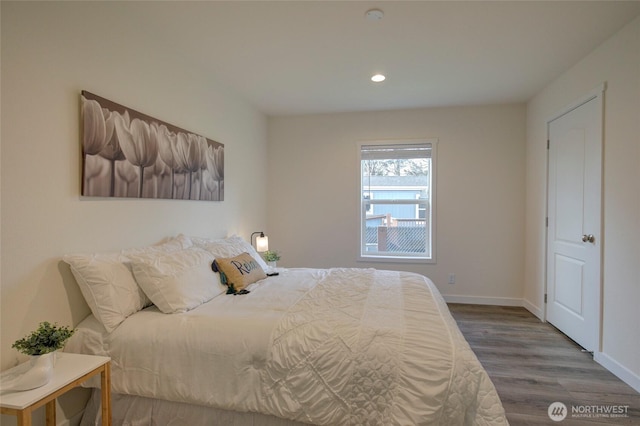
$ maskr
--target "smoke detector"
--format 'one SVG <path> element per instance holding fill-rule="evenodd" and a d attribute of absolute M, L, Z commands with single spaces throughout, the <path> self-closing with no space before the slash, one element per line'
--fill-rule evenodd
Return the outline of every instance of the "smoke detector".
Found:
<path fill-rule="evenodd" d="M 381 20 L 384 16 L 384 14 L 382 10 L 378 9 L 369 9 L 365 14 L 366 19 L 370 21 L 376 21 Z"/>

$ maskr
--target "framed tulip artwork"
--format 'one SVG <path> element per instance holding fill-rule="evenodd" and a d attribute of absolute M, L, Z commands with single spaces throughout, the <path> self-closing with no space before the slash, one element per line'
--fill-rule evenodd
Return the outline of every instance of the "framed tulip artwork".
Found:
<path fill-rule="evenodd" d="M 119 197 L 223 201 L 224 197 L 224 145 L 220 143 L 156 119 L 83 90 L 81 96 L 82 146 L 82 195 L 92 197 Z"/>

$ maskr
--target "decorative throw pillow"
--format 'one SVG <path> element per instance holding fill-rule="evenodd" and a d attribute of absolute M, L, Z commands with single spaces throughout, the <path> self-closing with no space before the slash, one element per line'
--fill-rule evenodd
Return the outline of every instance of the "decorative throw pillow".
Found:
<path fill-rule="evenodd" d="M 227 285 L 229 289 L 227 293 L 236 293 L 240 292 L 250 284 L 260 280 L 266 278 L 266 274 L 262 268 L 258 263 L 253 256 L 246 252 L 231 258 L 219 258 L 215 259 L 214 266 L 220 273 L 222 283 Z"/>

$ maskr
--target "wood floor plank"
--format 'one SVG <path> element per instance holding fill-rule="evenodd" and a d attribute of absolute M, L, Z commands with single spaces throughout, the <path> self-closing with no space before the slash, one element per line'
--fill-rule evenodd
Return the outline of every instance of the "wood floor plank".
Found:
<path fill-rule="evenodd" d="M 583 426 L 640 425 L 640 394 L 593 360 L 591 354 L 584 352 L 581 347 L 549 324 L 542 322 L 524 308 L 480 305 L 448 304 L 458 325 L 477 357 L 489 374 L 501 398 L 511 426 L 536 426 L 540 425 Z M 584 417 L 572 412 L 572 407 L 596 406 L 615 405 L 627 406 L 627 417 L 607 417 L 603 414 Z M 551 421 L 547 413 L 549 405 L 556 401 L 564 403 L 569 411 L 567 418 L 560 422 Z"/>

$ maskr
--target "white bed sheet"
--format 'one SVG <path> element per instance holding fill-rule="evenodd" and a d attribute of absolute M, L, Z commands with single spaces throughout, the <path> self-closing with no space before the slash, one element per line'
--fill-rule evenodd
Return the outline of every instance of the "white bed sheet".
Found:
<path fill-rule="evenodd" d="M 423 276 L 411 273 L 354 269 L 291 269 L 252 285 L 248 295 L 221 295 L 189 312 L 167 315 L 152 307 L 132 315 L 109 335 L 91 316 L 82 323 L 67 346 L 68 351 L 109 355 L 112 359 L 112 392 L 211 407 L 225 410 L 262 413 L 313 424 L 339 425 L 390 424 L 475 424 L 498 425 L 507 424 L 501 404 L 494 387 L 459 331 L 434 285 Z"/>

